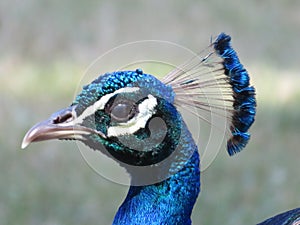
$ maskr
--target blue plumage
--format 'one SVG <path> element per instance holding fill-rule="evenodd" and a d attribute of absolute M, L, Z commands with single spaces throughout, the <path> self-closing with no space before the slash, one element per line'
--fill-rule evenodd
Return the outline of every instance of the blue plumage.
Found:
<path fill-rule="evenodd" d="M 104 74 L 95 79 L 91 84 L 84 86 L 82 92 L 78 95 L 76 97 L 72 105 L 78 105 L 75 109 L 78 114 L 88 106 L 92 105 L 102 97 L 107 94 L 112 93 L 122 88 L 127 87 L 140 87 L 142 91 L 148 92 L 146 91 L 150 88 L 154 91 L 156 95 L 167 100 L 167 101 L 174 102 L 174 93 L 171 87 L 163 84 L 156 78 L 151 75 L 144 73 L 141 69 L 137 69 L 134 71 L 118 71 Z"/>
<path fill-rule="evenodd" d="M 120 207 L 115 217 L 113 224 L 116 225 L 128 225 L 126 224 L 135 225 L 141 224 L 162 225 L 172 225 L 176 224 L 181 225 L 188 225 L 192 223 L 190 218 L 192 211 L 194 205 L 200 190 L 199 156 L 197 150 L 197 148 L 193 141 L 191 136 L 187 130 L 185 130 L 184 139 L 180 146 L 185 148 L 180 150 L 189 150 L 193 152 L 191 157 L 180 171 L 163 181 L 152 185 L 140 186 L 131 186 L 126 198 Z"/>
<path fill-rule="evenodd" d="M 113 224 L 117 225 L 151 224 L 155 225 L 162 224 L 182 224 L 187 225 L 192 223 L 190 218 L 194 204 L 200 191 L 200 183 L 199 156 L 196 144 L 181 117 L 179 113 L 173 105 L 175 95 L 170 86 L 165 85 L 151 75 L 143 73 L 140 69 L 133 71 L 120 71 L 106 74 L 101 76 L 84 88 L 82 92 L 76 98 L 72 105 L 77 107 L 74 109 L 79 116 L 88 105 L 93 105 L 104 96 L 125 87 L 138 87 L 139 91 L 135 92 L 132 96 L 125 95 L 127 99 L 138 96 L 137 100 L 140 101 L 150 94 L 154 96 L 157 101 L 156 112 L 152 117 L 159 117 L 165 122 L 167 129 L 164 140 L 156 145 L 150 142 L 150 145 L 144 145 L 143 152 L 126 146 L 127 138 L 137 146 L 139 142 L 145 142 L 145 136 L 140 136 L 148 131 L 143 128 L 134 134 L 125 136 L 121 141 L 117 138 L 104 139 L 95 134 L 91 135 L 88 139 L 83 142 L 92 148 L 99 150 L 119 161 L 120 165 L 124 167 L 131 175 L 132 179 L 130 188 L 126 198 L 120 207 L 115 217 Z M 81 125 L 88 127 L 93 127 L 94 116 L 105 118 L 105 113 L 96 111 L 94 114 L 86 118 Z M 143 181 L 147 184 L 149 180 L 160 181 L 153 184 L 140 185 Z M 107 134 L 107 129 L 102 128 L 99 124 L 99 128 L 103 133 Z M 143 167 L 153 165 L 142 174 Z M 158 129 L 152 136 L 154 140 L 159 133 Z M 173 158 L 175 160 L 163 161 L 167 157 Z M 106 148 L 99 148 L 99 142 L 103 144 Z M 137 172 L 135 166 L 143 166 Z M 111 120 L 105 126 L 112 126 Z M 161 166 L 156 164 L 161 162 Z"/>
<path fill-rule="evenodd" d="M 262 222 L 256 225 L 299 225 L 300 223 L 300 208 L 295 208 L 297 209 L 290 210 L 283 213 L 277 215 Z"/>

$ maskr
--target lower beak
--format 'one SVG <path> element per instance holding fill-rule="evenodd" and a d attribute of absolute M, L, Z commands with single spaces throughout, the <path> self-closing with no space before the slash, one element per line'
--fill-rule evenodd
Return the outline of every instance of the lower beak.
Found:
<path fill-rule="evenodd" d="M 73 107 L 69 107 L 59 111 L 55 113 L 48 119 L 33 126 L 26 134 L 23 140 L 21 147 L 23 149 L 27 147 L 31 142 L 37 142 L 46 140 L 59 139 L 67 139 L 86 140 L 86 136 L 90 134 L 95 133 L 105 138 L 105 135 L 100 132 L 92 130 L 93 129 L 76 124 L 76 114 Z"/>

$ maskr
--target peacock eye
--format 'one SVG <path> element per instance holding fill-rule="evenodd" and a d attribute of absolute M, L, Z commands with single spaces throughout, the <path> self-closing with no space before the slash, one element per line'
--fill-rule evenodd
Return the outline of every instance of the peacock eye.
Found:
<path fill-rule="evenodd" d="M 130 102 L 121 102 L 114 105 L 110 108 L 110 114 L 112 119 L 118 122 L 125 122 L 131 119 L 136 113 L 136 106 L 134 103 Z"/>

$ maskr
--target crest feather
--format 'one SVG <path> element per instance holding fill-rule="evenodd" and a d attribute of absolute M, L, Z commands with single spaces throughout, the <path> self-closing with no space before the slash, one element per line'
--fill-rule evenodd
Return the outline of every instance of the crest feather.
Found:
<path fill-rule="evenodd" d="M 162 81 L 167 85 L 171 85 L 175 93 L 175 106 L 184 107 L 191 112 L 205 121 L 210 122 L 201 115 L 201 111 L 212 113 L 225 116 L 228 121 L 228 128 L 227 130 L 229 137 L 227 141 L 227 150 L 230 156 L 244 149 L 250 138 L 248 131 L 254 121 L 256 112 L 256 107 L 255 90 L 253 86 L 250 86 L 250 81 L 248 73 L 240 62 L 238 57 L 231 45 L 231 36 L 221 33 L 207 48 L 188 61 L 166 75 Z"/>

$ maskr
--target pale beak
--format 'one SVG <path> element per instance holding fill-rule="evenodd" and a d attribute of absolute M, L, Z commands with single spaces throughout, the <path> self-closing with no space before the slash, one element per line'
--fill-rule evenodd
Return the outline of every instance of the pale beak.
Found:
<path fill-rule="evenodd" d="M 48 119 L 37 124 L 30 129 L 26 134 L 22 142 L 21 148 L 23 149 L 27 147 L 31 142 L 36 142 L 55 139 L 67 139 L 86 140 L 87 135 L 95 133 L 103 138 L 107 137 L 101 132 L 76 124 L 76 114 L 73 107 L 69 107 L 59 111 L 55 113 Z"/>

